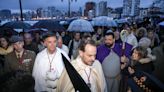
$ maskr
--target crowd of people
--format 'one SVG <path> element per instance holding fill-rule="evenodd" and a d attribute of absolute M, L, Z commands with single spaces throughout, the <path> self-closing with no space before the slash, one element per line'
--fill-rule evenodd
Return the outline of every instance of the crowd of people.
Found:
<path fill-rule="evenodd" d="M 42 31 L 21 33 L 16 35 L 10 35 L 4 34 L 0 36 L 0 91 L 3 92 L 76 92 L 142 92 L 164 92 L 164 76 L 162 72 L 164 69 L 164 61 L 163 63 L 164 55 L 164 37 L 163 30 L 158 28 L 158 26 L 153 26 L 149 24 L 143 26 L 139 26 L 136 24 L 130 25 L 125 23 L 121 28 L 111 27 L 113 28 L 96 27 L 94 33 L 81 33 L 77 32 L 71 33 L 65 31 L 61 32 L 40 32 Z"/>

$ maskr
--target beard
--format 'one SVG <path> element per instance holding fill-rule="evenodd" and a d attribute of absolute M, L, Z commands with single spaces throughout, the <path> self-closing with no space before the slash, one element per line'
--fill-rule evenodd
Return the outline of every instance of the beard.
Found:
<path fill-rule="evenodd" d="M 113 42 L 112 44 L 104 44 L 109 48 L 111 48 L 113 46 Z"/>

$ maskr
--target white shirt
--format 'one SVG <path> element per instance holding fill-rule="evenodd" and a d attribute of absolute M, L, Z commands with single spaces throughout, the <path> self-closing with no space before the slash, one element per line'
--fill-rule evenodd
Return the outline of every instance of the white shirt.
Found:
<path fill-rule="evenodd" d="M 69 42 L 68 48 L 69 46 L 69 50 L 70 50 L 72 42 L 73 42 L 72 55 L 71 59 L 75 59 L 78 55 L 78 48 L 81 41 L 81 40 L 78 41 L 72 40 Z"/>
<path fill-rule="evenodd" d="M 131 45 L 132 45 L 134 49 L 136 47 L 138 46 L 138 42 L 136 38 L 132 32 L 131 34 L 129 34 L 126 38 L 125 42 L 126 42 Z"/>
<path fill-rule="evenodd" d="M 50 65 L 47 52 L 47 48 L 44 49 L 44 50 L 37 54 L 37 57 L 36 57 L 33 69 L 32 77 L 33 76 L 35 80 L 35 91 L 38 92 L 43 91 L 47 91 L 46 77 L 46 73 L 49 71 L 50 67 Z M 54 54 L 50 55 L 49 53 L 50 62 L 51 61 L 53 56 L 54 56 L 54 58 L 51 65 L 51 68 L 53 68 L 53 71 L 56 72 L 56 76 L 53 76 L 59 78 L 64 68 L 64 64 L 62 58 L 61 53 L 69 60 L 70 60 L 67 54 L 63 51 L 58 48 L 56 48 L 56 52 L 54 52 Z M 54 55 L 55 53 L 55 56 Z"/>
<path fill-rule="evenodd" d="M 61 49 L 64 50 L 68 55 L 69 51 L 69 50 L 67 46 L 63 44 Z"/>

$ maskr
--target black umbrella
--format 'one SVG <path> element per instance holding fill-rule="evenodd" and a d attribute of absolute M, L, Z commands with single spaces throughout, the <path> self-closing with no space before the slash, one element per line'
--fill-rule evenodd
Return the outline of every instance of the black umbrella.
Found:
<path fill-rule="evenodd" d="M 88 86 L 79 74 L 71 64 L 65 57 L 62 53 L 62 55 L 63 61 L 67 72 L 74 87 L 75 88 L 75 92 L 79 91 L 80 92 L 91 92 L 90 88 Z"/>
<path fill-rule="evenodd" d="M 65 28 L 61 25 L 60 25 L 58 21 L 52 20 L 41 20 L 39 21 L 32 26 L 32 28 L 44 28 L 49 30 L 52 31 L 58 32 L 65 31 Z"/>
<path fill-rule="evenodd" d="M 9 37 L 13 35 L 17 35 L 19 33 L 14 30 L 15 29 L 10 28 L 6 28 L 0 27 L 0 35 L 3 35 Z"/>
<path fill-rule="evenodd" d="M 28 29 L 24 31 L 27 32 L 32 32 L 30 33 L 37 32 L 47 32 L 48 30 L 49 29 L 39 28 L 35 28 L 33 29 Z"/>
<path fill-rule="evenodd" d="M 3 25 L 2 26 L 2 27 L 7 28 L 20 29 L 28 29 L 32 26 L 30 24 L 20 21 L 10 21 L 12 22 L 8 22 Z"/>
<path fill-rule="evenodd" d="M 61 20 L 59 23 L 66 29 L 67 29 L 69 25 L 72 21 L 78 19 L 76 18 L 73 18 L 69 19 Z"/>

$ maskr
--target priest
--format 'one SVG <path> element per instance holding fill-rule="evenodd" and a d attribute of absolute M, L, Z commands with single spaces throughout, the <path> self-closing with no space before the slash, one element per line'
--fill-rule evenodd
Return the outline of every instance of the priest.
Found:
<path fill-rule="evenodd" d="M 74 60 L 71 63 L 75 69 L 84 81 L 86 83 L 82 85 L 79 83 L 78 87 L 82 86 L 81 87 L 85 85 L 85 84 L 89 87 L 90 91 L 78 90 L 76 89 L 78 89 L 73 81 L 71 76 L 76 76 L 74 75 L 69 73 L 68 70 L 65 69 L 63 73 L 61 75 L 58 82 L 57 88 L 57 92 L 78 92 L 76 91 L 83 92 L 107 92 L 106 88 L 106 84 L 104 76 L 100 62 L 97 60 L 95 60 L 96 54 L 96 45 L 94 41 L 93 40 L 90 40 L 86 41 L 82 41 L 79 47 L 79 56 Z M 78 83 L 78 80 L 77 81 Z"/>
<path fill-rule="evenodd" d="M 105 77 L 107 85 L 108 92 L 119 92 L 119 88 L 121 76 L 120 77 L 121 67 L 121 61 L 124 66 L 126 62 L 123 61 L 127 61 L 127 60 L 130 56 L 131 51 L 132 47 L 132 46 L 126 43 L 115 43 L 115 39 L 114 34 L 111 30 L 108 30 L 105 35 L 104 40 L 104 44 L 101 45 L 97 47 L 97 52 L 96 59 L 98 59 L 102 64 L 102 66 Z"/>

